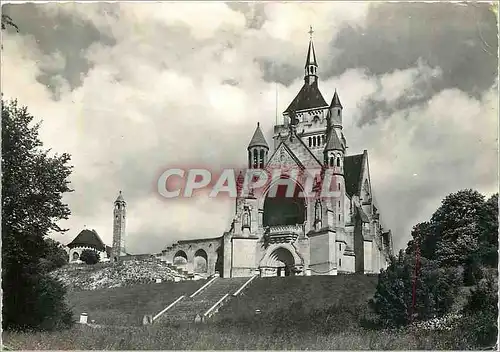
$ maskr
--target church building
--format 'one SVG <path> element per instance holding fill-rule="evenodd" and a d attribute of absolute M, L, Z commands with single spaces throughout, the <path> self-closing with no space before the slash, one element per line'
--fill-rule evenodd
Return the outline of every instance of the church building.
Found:
<path fill-rule="evenodd" d="M 282 190 L 282 179 L 273 180 L 261 194 L 239 197 L 236 201 L 235 215 L 229 230 L 219 237 L 195 240 L 180 241 L 164 249 L 161 255 L 162 260 L 184 267 L 190 272 L 209 275 L 217 272 L 224 277 L 310 275 L 332 275 L 354 273 L 377 273 L 388 265 L 388 260 L 393 250 L 391 232 L 383 229 L 373 195 L 367 151 L 354 155 L 347 155 L 348 143 L 343 131 L 343 107 L 338 92 L 334 92 L 329 105 L 318 88 L 318 66 L 311 36 L 304 68 L 304 84 L 296 96 L 283 113 L 283 123 L 274 126 L 273 140 L 268 144 L 258 123 L 247 149 L 248 168 L 269 170 L 279 168 L 318 169 L 330 169 L 336 177 L 337 196 L 328 198 L 315 198 L 301 197 L 299 193 L 306 187 L 298 181 L 294 197 L 279 197 Z"/>

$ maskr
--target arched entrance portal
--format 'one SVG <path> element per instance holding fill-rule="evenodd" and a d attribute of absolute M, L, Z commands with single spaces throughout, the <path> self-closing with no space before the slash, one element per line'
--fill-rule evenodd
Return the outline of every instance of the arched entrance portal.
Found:
<path fill-rule="evenodd" d="M 287 248 L 280 247 L 271 252 L 263 268 L 267 272 L 266 276 L 290 276 L 294 275 L 295 260 L 292 254 Z"/>
<path fill-rule="evenodd" d="M 306 211 L 304 198 L 299 196 L 301 190 L 299 186 L 295 184 L 293 195 L 288 197 L 287 194 L 288 187 L 292 187 L 292 185 L 272 185 L 268 193 L 264 202 L 263 213 L 263 226 L 289 225 L 304 224 Z"/>

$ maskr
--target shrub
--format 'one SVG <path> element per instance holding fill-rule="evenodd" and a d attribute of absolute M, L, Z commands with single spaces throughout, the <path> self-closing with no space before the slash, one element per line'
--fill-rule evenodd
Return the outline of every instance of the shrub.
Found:
<path fill-rule="evenodd" d="M 84 249 L 86 250 L 83 250 L 80 256 L 80 259 L 87 264 L 91 265 L 96 264 L 100 261 L 100 258 L 99 253 L 96 252 L 96 251 L 88 249 Z"/>
<path fill-rule="evenodd" d="M 72 314 L 64 299 L 66 291 L 61 282 L 46 275 L 35 275 L 25 276 L 18 278 L 24 282 L 17 287 L 21 288 L 8 297 L 4 296 L 4 319 L 9 319 L 3 323 L 11 328 L 39 330 L 53 330 L 70 327 L 73 323 Z M 12 314 L 11 310 L 14 305 L 16 314 Z M 7 302 L 12 302 L 9 304 L 5 304 Z M 13 304 L 14 301 L 17 305 Z"/>
<path fill-rule="evenodd" d="M 496 273 L 485 273 L 485 277 L 474 287 L 463 310 L 464 318 L 459 329 L 460 333 L 463 334 L 466 341 L 471 347 L 486 346 L 493 345 L 497 339 L 498 327 L 497 323 L 498 313 L 498 282 Z"/>
<path fill-rule="evenodd" d="M 439 268 L 436 262 L 421 258 L 420 267 L 415 280 L 414 276 L 415 268 L 415 260 L 401 251 L 398 257 L 392 258 L 389 267 L 380 273 L 376 292 L 369 304 L 376 316 L 369 319 L 362 320 L 365 326 L 376 323 L 386 327 L 397 327 L 406 325 L 412 320 L 424 320 L 443 315 L 450 310 L 461 279 L 459 270 L 454 268 Z M 414 279 L 416 282 L 415 305 L 413 301 L 413 291 Z"/>

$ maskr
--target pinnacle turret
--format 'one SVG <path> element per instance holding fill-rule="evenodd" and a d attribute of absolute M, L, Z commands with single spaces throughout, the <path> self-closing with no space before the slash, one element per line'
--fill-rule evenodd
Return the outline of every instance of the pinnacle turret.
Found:
<path fill-rule="evenodd" d="M 248 146 L 248 150 L 254 147 L 263 147 L 269 149 L 269 145 L 267 143 L 260 127 L 260 123 L 257 123 L 257 126 L 253 136 Z"/>

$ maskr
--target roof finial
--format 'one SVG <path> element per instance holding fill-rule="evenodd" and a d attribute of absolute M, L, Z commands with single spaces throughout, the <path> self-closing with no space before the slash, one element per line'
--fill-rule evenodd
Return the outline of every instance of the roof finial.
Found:
<path fill-rule="evenodd" d="M 310 29 L 308 33 L 309 33 L 310 37 L 311 41 L 312 40 L 312 36 L 314 32 L 311 25 L 310 24 Z"/>
<path fill-rule="evenodd" d="M 257 127 L 261 126 L 260 125 L 260 122 L 257 122 Z"/>

